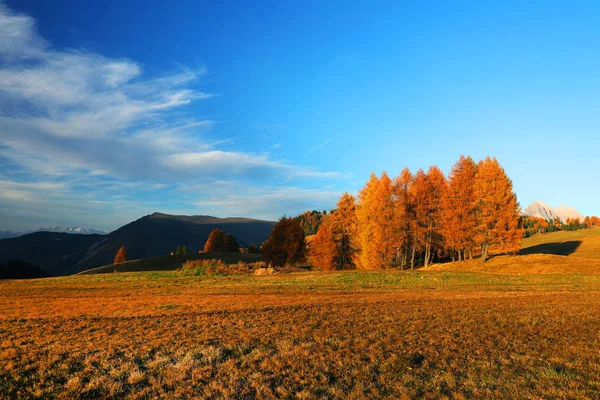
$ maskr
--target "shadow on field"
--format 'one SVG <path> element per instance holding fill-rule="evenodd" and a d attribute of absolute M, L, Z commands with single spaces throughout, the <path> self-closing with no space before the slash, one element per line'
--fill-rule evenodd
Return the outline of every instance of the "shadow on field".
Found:
<path fill-rule="evenodd" d="M 580 245 L 581 245 L 582 241 L 576 240 L 578 241 L 570 241 L 550 243 L 542 244 L 530 247 L 523 249 L 519 252 L 520 255 L 537 254 L 545 254 L 560 255 L 567 256 L 575 252 Z"/>

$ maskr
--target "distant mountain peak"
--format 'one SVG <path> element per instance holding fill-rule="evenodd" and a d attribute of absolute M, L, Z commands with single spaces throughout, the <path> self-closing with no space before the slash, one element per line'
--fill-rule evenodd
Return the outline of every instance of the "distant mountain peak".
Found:
<path fill-rule="evenodd" d="M 79 234 L 93 234 L 106 235 L 106 233 L 102 231 L 94 229 L 88 228 L 83 228 L 72 226 L 54 226 L 46 228 L 40 228 L 34 232 L 45 232 L 43 231 L 50 232 L 60 233 Z"/>
<path fill-rule="evenodd" d="M 564 224 L 568 218 L 573 219 L 578 218 L 583 222 L 584 216 L 572 207 L 565 206 L 561 206 L 554 208 L 540 201 L 534 201 L 523 210 L 523 215 L 540 218 L 547 220 L 554 220 L 558 217 Z"/>

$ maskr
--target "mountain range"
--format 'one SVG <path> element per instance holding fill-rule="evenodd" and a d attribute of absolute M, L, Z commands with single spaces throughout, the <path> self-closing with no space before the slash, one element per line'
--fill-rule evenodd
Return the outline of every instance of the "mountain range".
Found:
<path fill-rule="evenodd" d="M 568 218 L 573 219 L 579 218 L 582 222 L 585 217 L 578 211 L 571 207 L 565 206 L 561 206 L 554 208 L 540 201 L 535 201 L 525 208 L 523 212 L 523 215 L 541 218 L 548 220 L 554 220 L 558 217 L 564 224 Z"/>
<path fill-rule="evenodd" d="M 88 269 L 111 264 L 118 249 L 122 246 L 126 247 L 130 260 L 168 254 L 180 245 L 185 245 L 191 251 L 202 249 L 212 229 L 218 228 L 233 235 L 242 248 L 254 244 L 259 245 L 266 240 L 276 222 L 242 218 L 219 218 L 208 216 L 180 216 L 157 213 L 153 213 L 130 223 L 108 234 L 76 234 L 61 232 L 34 232 L 17 237 L 0 240 L 0 263 L 15 260 L 27 262 L 54 276 L 72 274 Z"/>
<path fill-rule="evenodd" d="M 82 228 L 71 226 L 53 226 L 46 228 L 42 228 L 32 231 L 21 232 L 7 231 L 0 231 L 0 239 L 12 238 L 24 235 L 29 233 L 36 232 L 56 232 L 60 233 L 81 234 L 93 234 L 106 235 L 107 233 L 99 230 L 88 228 Z"/>

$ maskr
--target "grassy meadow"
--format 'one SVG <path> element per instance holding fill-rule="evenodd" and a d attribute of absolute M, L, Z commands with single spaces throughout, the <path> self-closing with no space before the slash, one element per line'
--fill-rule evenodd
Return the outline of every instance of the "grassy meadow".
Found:
<path fill-rule="evenodd" d="M 0 281 L 0 398 L 349 398 L 595 398 L 600 391 L 600 272 L 595 260 L 576 253 L 592 255 L 597 229 L 582 237 L 553 239 L 551 234 L 525 241 L 523 248 L 578 239 L 583 241 L 571 255 L 525 254 L 514 257 L 496 256 L 488 264 L 498 270 L 484 273 L 475 261 L 441 265 L 413 272 L 305 272 L 259 276 L 250 275 L 206 276 L 183 275 L 174 270 L 88 275 L 30 280 Z"/>

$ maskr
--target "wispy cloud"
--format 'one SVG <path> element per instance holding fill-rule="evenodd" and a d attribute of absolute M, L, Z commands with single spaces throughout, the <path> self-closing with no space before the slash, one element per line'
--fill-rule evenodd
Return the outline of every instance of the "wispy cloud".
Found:
<path fill-rule="evenodd" d="M 305 157 L 319 149 L 323 148 L 333 141 L 335 139 L 340 136 L 339 134 L 329 138 L 313 147 L 306 153 Z"/>
<path fill-rule="evenodd" d="M 65 189 L 66 185 L 61 183 L 47 182 L 40 182 L 26 183 L 4 180 L 0 180 L 0 198 L 7 200 L 20 202 L 25 201 L 29 202 L 39 200 L 42 194 L 45 196 L 52 195 L 61 190 Z"/>
<path fill-rule="evenodd" d="M 109 201 L 131 211 L 141 208 L 120 203 L 116 193 L 121 188 L 149 195 L 149 189 L 159 192 L 167 186 L 224 180 L 259 181 L 266 177 L 276 179 L 287 184 L 290 180 L 310 178 L 337 179 L 346 177 L 342 173 L 331 171 L 322 172 L 309 167 L 292 165 L 284 160 L 276 160 L 268 153 L 259 154 L 231 149 L 234 144 L 231 139 L 211 138 L 211 130 L 220 122 L 212 118 L 196 118 L 188 107 L 195 102 L 208 101 L 218 94 L 197 90 L 206 72 L 205 68 L 190 69 L 181 65 L 170 73 L 148 77 L 139 63 L 126 58 L 112 58 L 82 49 L 59 49 L 37 33 L 35 19 L 12 11 L 0 1 L 0 144 L 0 162 L 8 167 L 0 176 L 0 208 L 6 212 L 18 202 L 52 198 L 54 202 L 45 206 L 68 211 L 75 199 L 84 196 L 89 205 Z M 277 201 L 276 195 L 267 193 L 265 198 Z M 104 184 L 102 180 L 115 182 L 114 188 Z M 238 203 L 230 201 L 229 207 L 237 207 Z M 331 139 L 311 150 L 325 146 Z M 126 186 L 131 180 L 138 186 Z M 31 208 L 30 215 L 40 215 Z M 264 201 L 256 202 L 269 209 Z M 122 201 L 139 202 L 139 198 Z"/>

